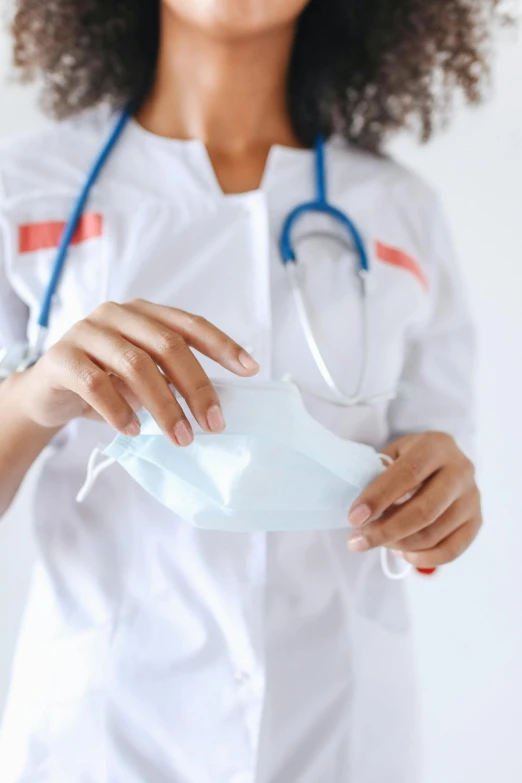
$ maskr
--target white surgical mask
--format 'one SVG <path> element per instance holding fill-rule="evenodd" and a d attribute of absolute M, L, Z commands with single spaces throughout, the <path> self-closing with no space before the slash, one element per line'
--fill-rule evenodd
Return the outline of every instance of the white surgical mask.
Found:
<path fill-rule="evenodd" d="M 200 528 L 233 532 L 322 530 L 348 528 L 348 510 L 366 486 L 385 470 L 381 457 L 372 447 L 339 438 L 308 415 L 296 386 L 282 382 L 258 383 L 250 381 L 216 381 L 214 385 L 219 395 L 227 427 L 221 434 L 208 434 L 201 429 L 180 399 L 194 431 L 194 443 L 183 449 L 171 444 L 148 413 L 141 413 L 141 434 L 135 438 L 119 435 L 101 452 L 109 458 L 95 468 L 96 452 L 91 457 L 87 480 L 77 498 L 80 502 L 86 497 L 99 473 L 116 461 L 146 490 L 165 506 L 185 520 Z M 384 556 L 382 566 L 389 577 L 403 576 L 390 571 Z"/>

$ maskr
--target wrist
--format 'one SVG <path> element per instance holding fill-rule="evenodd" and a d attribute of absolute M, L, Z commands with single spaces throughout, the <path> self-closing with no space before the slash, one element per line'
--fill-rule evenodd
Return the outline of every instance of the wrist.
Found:
<path fill-rule="evenodd" d="M 38 435 L 43 438 L 47 434 L 49 439 L 61 428 L 45 426 L 35 415 L 37 407 L 33 392 L 33 367 L 23 372 L 13 374 L 0 385 L 0 398 L 4 409 L 13 425 L 21 429 L 27 435 Z"/>

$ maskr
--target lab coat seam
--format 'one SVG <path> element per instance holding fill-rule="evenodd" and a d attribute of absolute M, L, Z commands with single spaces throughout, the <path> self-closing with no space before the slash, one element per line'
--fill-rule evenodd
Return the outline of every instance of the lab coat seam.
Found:
<path fill-rule="evenodd" d="M 73 183 L 69 185 L 55 186 L 50 188 L 45 185 L 37 187 L 33 186 L 11 195 L 0 193 L 0 205 L 7 211 L 28 207 L 39 203 L 48 204 L 51 199 L 69 199 L 72 204 L 78 196 L 78 183 Z M 119 178 L 109 180 L 105 180 L 94 184 L 89 200 L 89 211 L 92 211 L 92 204 L 99 204 L 98 211 L 103 211 L 102 207 L 114 201 L 116 196 L 116 202 L 129 195 L 143 199 L 144 195 L 153 207 L 165 208 L 165 199 L 152 191 L 144 191 L 131 183 Z"/>

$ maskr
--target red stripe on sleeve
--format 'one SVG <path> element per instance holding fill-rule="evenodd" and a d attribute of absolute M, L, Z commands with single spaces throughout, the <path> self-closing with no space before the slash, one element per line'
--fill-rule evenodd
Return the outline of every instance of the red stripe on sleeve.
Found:
<path fill-rule="evenodd" d="M 32 223 L 19 226 L 19 253 L 25 253 L 35 252 L 41 250 L 57 248 L 66 225 L 65 221 L 46 221 L 48 222 Z M 80 219 L 70 244 L 75 245 L 93 238 L 100 237 L 103 232 L 103 216 L 97 213 L 84 213 Z"/>
<path fill-rule="evenodd" d="M 375 244 L 375 252 L 376 256 L 380 261 L 405 269 L 413 274 L 419 281 L 425 290 L 428 291 L 428 281 L 421 267 L 417 261 L 407 254 L 399 249 L 385 245 L 381 242 L 377 241 Z"/>

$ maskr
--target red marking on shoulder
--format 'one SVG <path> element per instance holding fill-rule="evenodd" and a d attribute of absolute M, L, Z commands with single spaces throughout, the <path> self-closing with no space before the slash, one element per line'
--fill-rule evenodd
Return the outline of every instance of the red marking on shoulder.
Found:
<path fill-rule="evenodd" d="M 20 253 L 28 253 L 58 247 L 66 224 L 64 221 L 49 221 L 45 222 L 31 223 L 18 226 L 18 241 Z M 81 217 L 72 238 L 71 245 L 76 245 L 93 238 L 100 237 L 103 232 L 103 218 L 101 214 L 85 212 Z"/>
<path fill-rule="evenodd" d="M 375 252 L 376 258 L 385 263 L 405 269 L 414 275 L 419 281 L 424 289 L 427 291 L 429 287 L 427 278 L 419 263 L 413 258 L 399 249 L 386 245 L 380 241 L 376 241 L 375 246 Z"/>

